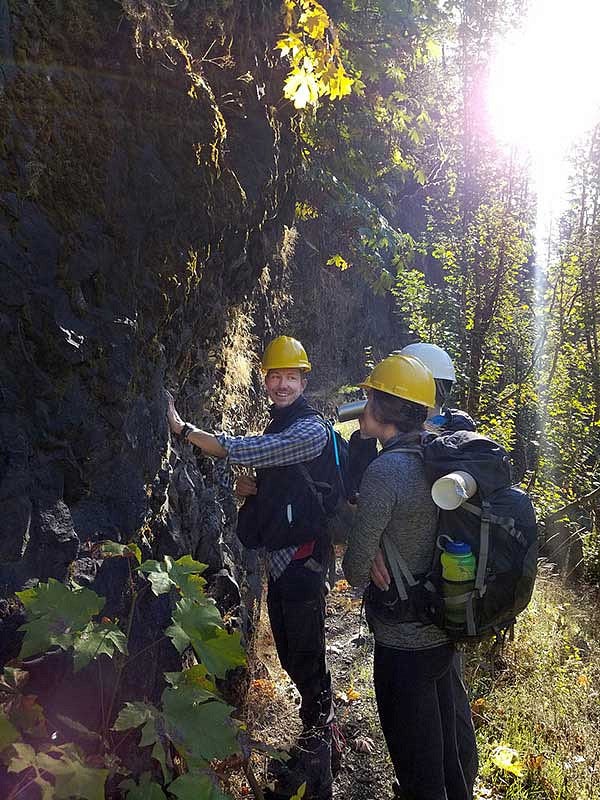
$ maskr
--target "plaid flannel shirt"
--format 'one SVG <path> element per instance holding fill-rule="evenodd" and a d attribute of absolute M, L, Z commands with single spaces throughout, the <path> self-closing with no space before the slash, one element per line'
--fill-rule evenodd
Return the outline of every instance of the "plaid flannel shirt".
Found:
<path fill-rule="evenodd" d="M 313 416 L 300 418 L 282 432 L 248 436 L 229 436 L 223 433 L 216 437 L 227 452 L 230 462 L 259 468 L 283 466 L 287 466 L 312 460 L 322 452 L 327 443 L 328 435 L 326 426 L 321 417 Z M 274 581 L 285 571 L 298 549 L 297 545 L 267 553 L 267 566 L 270 575 Z"/>

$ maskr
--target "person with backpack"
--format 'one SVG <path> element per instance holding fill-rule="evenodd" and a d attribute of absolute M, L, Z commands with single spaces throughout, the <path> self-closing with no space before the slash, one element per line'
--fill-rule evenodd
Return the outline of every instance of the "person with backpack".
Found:
<path fill-rule="evenodd" d="M 303 782 L 307 783 L 306 800 L 329 800 L 332 795 L 332 723 L 334 715 L 331 679 L 325 653 L 325 582 L 331 546 L 326 530 L 324 476 L 330 475 L 335 456 L 333 451 L 338 442 L 322 416 L 310 406 L 304 395 L 311 366 L 301 342 L 287 336 L 279 336 L 268 344 L 261 363 L 267 395 L 272 403 L 269 410 L 270 421 L 262 435 L 252 436 L 213 435 L 182 421 L 170 400 L 168 416 L 172 431 L 214 457 L 229 458 L 230 462 L 255 468 L 257 478 L 247 475 L 238 478 L 235 492 L 245 501 L 239 510 L 237 533 L 245 547 L 266 549 L 268 581 L 267 605 L 270 624 L 281 665 L 296 686 L 301 697 L 300 714 L 303 730 L 293 756 L 281 770 L 275 785 L 265 791 L 265 797 L 289 798 Z"/>
<path fill-rule="evenodd" d="M 392 355 L 380 362 L 361 386 L 367 390 L 368 402 L 359 422 L 362 437 L 378 439 L 383 449 L 364 471 L 342 570 L 352 586 L 368 586 L 365 596 L 366 618 L 375 638 L 374 683 L 380 720 L 396 776 L 394 796 L 408 800 L 472 800 L 472 779 L 465 774 L 466 763 L 476 761 L 476 756 L 458 745 L 460 730 L 457 721 L 457 705 L 467 703 L 463 685 L 453 679 L 455 648 L 447 633 L 436 625 L 423 623 L 406 596 L 405 587 L 397 587 L 393 580 L 385 592 L 370 582 L 371 571 L 381 547 L 390 572 L 390 553 L 400 553 L 409 575 L 420 576 L 429 572 L 437 536 L 437 514 L 425 475 L 420 445 L 429 408 L 435 407 L 436 389 L 433 374 L 422 362 L 408 355 Z M 469 747 L 476 748 L 473 738 Z"/>

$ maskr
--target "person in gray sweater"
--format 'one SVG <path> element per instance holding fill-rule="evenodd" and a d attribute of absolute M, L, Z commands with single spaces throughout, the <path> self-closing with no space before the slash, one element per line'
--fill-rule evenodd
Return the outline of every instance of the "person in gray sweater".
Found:
<path fill-rule="evenodd" d="M 395 796 L 404 800 L 472 800 L 473 788 L 467 765 L 477 760 L 473 731 L 465 733 L 463 725 L 457 725 L 457 707 L 468 703 L 462 684 L 453 678 L 454 647 L 442 629 L 420 621 L 410 603 L 401 600 L 385 553 L 398 551 L 414 576 L 425 574 L 430 568 L 436 540 L 437 515 L 425 477 L 419 445 L 424 422 L 435 399 L 435 385 L 430 370 L 412 356 L 392 355 L 378 364 L 362 386 L 367 390 L 368 402 L 360 421 L 361 437 L 378 439 L 383 448 L 377 458 L 367 467 L 361 483 L 343 564 L 344 576 L 354 586 L 366 586 L 365 605 L 367 621 L 375 639 L 374 680 L 379 717 L 396 775 L 393 787 Z M 387 578 L 386 590 L 379 589 L 382 571 Z M 383 556 L 387 570 L 380 569 Z"/>

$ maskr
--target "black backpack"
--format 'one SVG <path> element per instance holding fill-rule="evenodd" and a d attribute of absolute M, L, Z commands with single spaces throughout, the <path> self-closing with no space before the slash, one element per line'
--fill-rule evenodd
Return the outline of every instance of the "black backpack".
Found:
<path fill-rule="evenodd" d="M 401 599 L 408 599 L 412 614 L 422 620 L 432 622 L 445 630 L 455 640 L 477 639 L 500 633 L 512 625 L 517 615 L 525 609 L 531 599 L 537 568 L 538 542 L 536 518 L 532 502 L 526 493 L 512 484 L 509 457 L 505 450 L 495 442 L 474 432 L 462 430 L 452 433 L 429 437 L 422 449 L 426 478 L 431 485 L 442 476 L 458 470 L 470 473 L 477 480 L 478 490 L 475 496 L 454 511 L 439 511 L 438 543 L 443 536 L 469 544 L 477 562 L 474 588 L 463 595 L 444 601 L 441 574 L 441 546 L 436 547 L 429 575 L 413 577 L 402 558 L 384 539 L 383 546 L 397 586 L 400 580 L 404 585 L 399 591 Z M 465 604 L 465 624 L 451 623 L 445 618 L 449 601 L 452 605 Z"/>
<path fill-rule="evenodd" d="M 327 457 L 320 459 L 317 469 L 313 468 L 310 473 L 304 462 L 296 465 L 302 477 L 306 481 L 322 512 L 323 522 L 325 526 L 330 519 L 336 516 L 340 506 L 350 498 L 349 451 L 349 444 L 333 426 L 331 422 L 326 421 L 328 440 L 325 450 Z"/>

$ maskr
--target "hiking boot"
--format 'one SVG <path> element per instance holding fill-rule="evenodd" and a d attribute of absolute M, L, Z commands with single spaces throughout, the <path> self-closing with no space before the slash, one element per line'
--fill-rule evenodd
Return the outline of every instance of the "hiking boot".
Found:
<path fill-rule="evenodd" d="M 331 800 L 333 780 L 331 758 L 332 760 L 331 732 L 327 729 L 314 731 L 303 735 L 294 747 L 289 761 L 277 767 L 277 777 L 273 784 L 267 786 L 265 792 L 265 798 L 288 800 L 295 793 L 302 784 L 306 783 L 305 800 Z"/>

